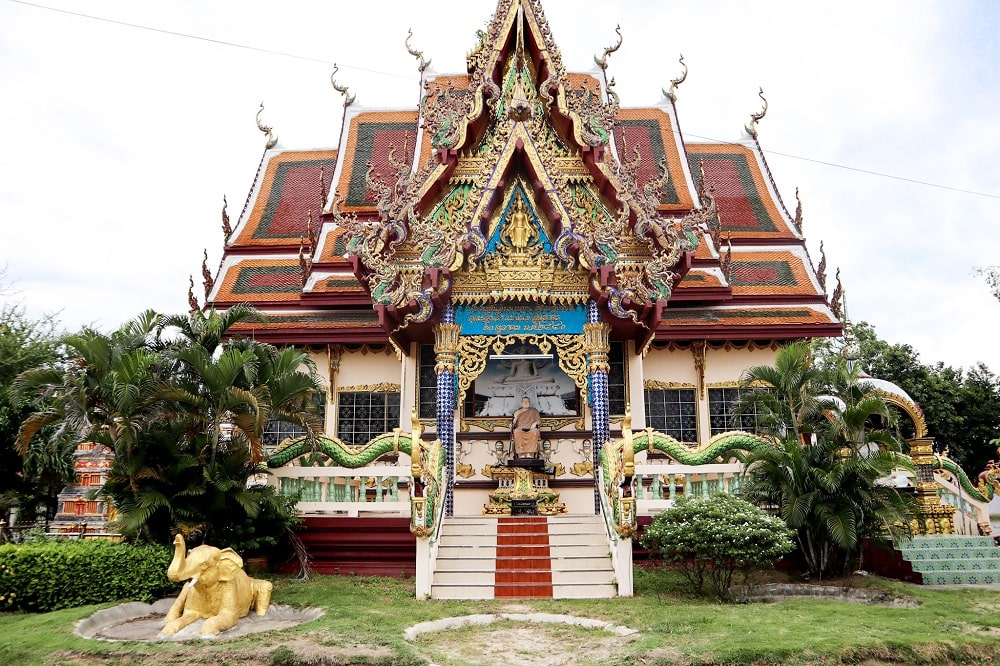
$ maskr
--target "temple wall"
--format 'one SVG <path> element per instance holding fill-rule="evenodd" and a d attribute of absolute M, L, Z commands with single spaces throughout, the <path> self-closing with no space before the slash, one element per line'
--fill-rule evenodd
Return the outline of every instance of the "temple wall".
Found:
<path fill-rule="evenodd" d="M 704 353 L 704 361 L 700 370 L 696 361 L 696 353 L 690 349 L 651 349 L 645 358 L 642 367 L 645 387 L 672 388 L 692 388 L 697 390 L 696 397 L 698 404 L 698 438 L 701 443 L 707 442 L 711 437 L 709 396 L 708 389 L 724 387 L 737 387 L 746 369 L 756 365 L 772 365 L 777 351 L 769 347 L 759 348 L 752 345 L 741 348 L 716 349 L 709 346 Z M 638 430 L 646 425 L 646 421 L 633 418 L 633 429 Z M 634 404 L 643 399 L 635 394 L 636 387 L 632 386 L 630 400 Z"/>

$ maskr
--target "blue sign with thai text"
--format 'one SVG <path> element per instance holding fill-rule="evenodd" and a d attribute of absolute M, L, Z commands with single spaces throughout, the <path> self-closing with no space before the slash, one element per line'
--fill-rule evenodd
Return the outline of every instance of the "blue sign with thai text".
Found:
<path fill-rule="evenodd" d="M 580 304 L 575 306 L 513 305 L 461 305 L 456 307 L 456 323 L 460 324 L 462 334 L 471 335 L 548 334 L 583 334 L 583 326 L 586 321 L 586 305 Z"/>

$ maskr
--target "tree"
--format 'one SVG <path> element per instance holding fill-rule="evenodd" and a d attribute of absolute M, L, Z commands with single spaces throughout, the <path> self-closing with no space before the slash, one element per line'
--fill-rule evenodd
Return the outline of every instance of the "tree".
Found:
<path fill-rule="evenodd" d="M 923 411 L 929 435 L 934 438 L 939 449 L 948 448 L 950 457 L 973 479 L 995 455 L 995 447 L 989 443 L 1000 431 L 1000 380 L 982 362 L 967 370 L 957 369 L 939 363 L 932 365 L 922 364 L 918 353 L 909 344 L 891 344 L 879 338 L 871 325 L 865 322 L 852 324 L 852 331 L 859 343 L 860 355 L 858 365 L 871 376 L 892 382 L 904 390 Z M 840 361 L 840 351 L 831 339 L 815 343 L 819 366 L 826 368 Z M 899 425 L 902 437 L 913 437 L 912 427 L 903 419 Z"/>
<path fill-rule="evenodd" d="M 56 495 L 68 479 L 72 478 L 72 451 L 66 452 L 63 447 L 36 446 L 30 448 L 23 460 L 14 445 L 20 423 L 30 412 L 30 407 L 18 400 L 12 389 L 15 378 L 22 372 L 42 364 L 58 362 L 60 358 L 55 318 L 50 316 L 35 320 L 28 318 L 22 306 L 4 304 L 0 309 L 0 517 L 5 524 L 13 507 L 20 507 L 24 515 L 34 515 L 36 507 L 45 507 L 49 513 L 55 508 Z"/>
<path fill-rule="evenodd" d="M 735 576 L 740 574 L 745 584 L 754 571 L 771 568 L 776 560 L 793 550 L 792 532 L 780 519 L 769 516 L 753 505 L 734 497 L 720 494 L 707 499 L 681 497 L 673 507 L 657 514 L 645 531 L 642 540 L 643 546 L 657 553 L 666 561 L 680 569 L 696 593 L 700 595 L 707 575 L 720 601 L 727 600 Z"/>
<path fill-rule="evenodd" d="M 889 540 L 906 534 L 913 509 L 912 499 L 880 481 L 894 469 L 912 467 L 908 459 L 899 453 L 899 443 L 887 426 L 892 414 L 879 394 L 840 365 L 826 371 L 815 366 L 809 346 L 799 342 L 779 350 L 774 366 L 757 366 L 747 370 L 742 381 L 748 387 L 757 387 L 743 397 L 737 411 L 756 410 L 772 445 L 748 454 L 744 481 L 741 494 L 745 499 L 780 516 L 796 534 L 796 540 L 810 574 L 822 578 L 842 573 L 857 560 L 864 539 Z"/>
<path fill-rule="evenodd" d="M 976 268 L 974 273 L 984 278 L 989 287 L 994 297 L 1000 300 L 1000 266 L 993 266 Z"/>
<path fill-rule="evenodd" d="M 223 314 L 197 312 L 185 317 L 161 317 L 149 311 L 109 335 L 88 329 L 64 339 L 68 357 L 66 364 L 47 364 L 21 374 L 16 383 L 20 394 L 35 408 L 22 425 L 17 442 L 23 453 L 39 438 L 53 437 L 69 442 L 93 441 L 110 447 L 116 454 L 103 492 L 111 497 L 119 514 L 117 525 L 127 537 L 167 544 L 176 531 L 221 545 L 236 545 L 238 540 L 262 543 L 269 539 L 256 519 L 263 510 L 267 525 L 283 531 L 294 519 L 292 508 L 269 489 L 250 482 L 260 471 L 262 433 L 269 419 L 278 418 L 302 425 L 313 438 L 320 427 L 315 396 L 323 387 L 307 354 L 297 349 L 280 349 L 250 340 L 226 338 L 231 324 L 259 314 L 245 306 Z"/>

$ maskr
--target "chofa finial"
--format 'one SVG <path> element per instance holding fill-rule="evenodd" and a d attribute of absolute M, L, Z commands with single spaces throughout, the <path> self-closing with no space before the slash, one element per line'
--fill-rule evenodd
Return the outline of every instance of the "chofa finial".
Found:
<path fill-rule="evenodd" d="M 688 68 L 684 61 L 684 57 L 681 53 L 678 61 L 683 67 L 682 75 L 677 78 L 671 80 L 671 85 L 669 90 L 663 91 L 664 96 L 672 102 L 676 102 L 677 97 L 676 92 L 677 88 L 685 81 L 688 74 Z"/>
<path fill-rule="evenodd" d="M 201 308 L 194 294 L 193 287 L 194 289 L 193 275 L 189 275 L 189 282 L 188 301 L 191 313 L 197 312 L 201 310 Z"/>
<path fill-rule="evenodd" d="M 209 297 L 214 286 L 214 279 L 208 267 L 207 261 L 208 261 L 207 249 L 204 249 L 203 262 L 201 267 L 203 280 L 204 294 L 205 301 L 208 302 Z"/>
<path fill-rule="evenodd" d="M 256 123 L 259 130 L 266 135 L 266 149 L 272 149 L 277 143 L 277 138 L 273 133 L 271 127 L 263 125 L 261 121 L 261 115 L 264 109 L 264 105 L 261 101 L 260 107 L 256 115 Z"/>
<path fill-rule="evenodd" d="M 761 87 L 758 94 L 763 102 L 763 107 L 760 112 L 751 114 L 751 121 L 749 125 L 745 127 L 745 129 L 749 135 L 755 139 L 757 138 L 757 131 L 756 126 L 758 121 L 762 120 L 765 116 L 768 108 L 768 103 L 764 95 L 762 87 Z"/>
<path fill-rule="evenodd" d="M 340 85 L 336 82 L 335 77 L 339 69 L 338 65 L 334 63 L 334 68 L 331 74 L 330 79 L 332 87 L 344 97 L 344 106 L 347 107 L 351 105 L 355 100 L 355 96 L 348 93 L 348 86 Z"/>
<path fill-rule="evenodd" d="M 232 234 L 232 229 L 227 209 L 228 203 L 225 194 L 223 200 L 223 205 L 221 213 L 222 229 L 224 236 L 224 242 L 227 242 Z"/>
<path fill-rule="evenodd" d="M 840 269 L 838 268 L 835 275 L 836 285 L 830 304 L 831 310 L 839 320 L 842 316 L 842 300 L 844 291 L 840 276 Z"/>
<path fill-rule="evenodd" d="M 410 44 L 410 40 L 413 34 L 412 29 L 408 29 L 408 33 L 405 44 L 406 51 L 419 60 L 418 71 L 422 73 L 430 66 L 432 60 L 425 60 L 424 57 L 423 52 L 412 48 Z"/>
<path fill-rule="evenodd" d="M 803 226 L 803 209 L 798 187 L 796 187 L 795 194 L 796 202 L 797 202 L 794 220 L 793 220 L 796 227 L 801 234 Z"/>
<path fill-rule="evenodd" d="M 594 61 L 601 70 L 606 70 L 608 65 L 608 58 L 611 54 L 616 52 L 621 46 L 623 42 L 623 37 L 620 29 L 620 25 L 617 25 L 615 30 L 618 36 L 617 43 L 604 49 L 603 54 L 599 59 L 595 54 Z"/>

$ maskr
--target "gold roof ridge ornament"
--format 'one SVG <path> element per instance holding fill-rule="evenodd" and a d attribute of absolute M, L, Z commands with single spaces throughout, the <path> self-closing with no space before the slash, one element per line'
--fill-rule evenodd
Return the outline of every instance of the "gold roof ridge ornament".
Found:
<path fill-rule="evenodd" d="M 408 34 L 404 43 L 405 47 L 409 54 L 416 58 L 418 61 L 418 70 L 421 74 L 432 64 L 430 59 L 425 60 L 423 52 L 411 47 L 410 43 L 413 33 L 412 29 L 408 29 Z"/>
<path fill-rule="evenodd" d="M 330 78 L 331 84 L 334 89 L 344 97 L 344 106 L 345 108 L 351 105 L 355 100 L 355 95 L 350 95 L 348 86 L 338 84 L 335 78 L 339 70 L 339 66 L 335 63 Z"/>
<path fill-rule="evenodd" d="M 619 50 L 623 42 L 623 36 L 620 28 L 620 24 L 617 24 L 615 30 L 618 36 L 617 43 L 604 49 L 603 54 L 599 59 L 595 53 L 594 58 L 595 64 L 603 71 L 607 70 L 609 56 Z"/>
<path fill-rule="evenodd" d="M 485 256 L 476 269 L 455 273 L 452 297 L 456 303 L 494 303 L 502 301 L 533 302 L 556 304 L 577 304 L 586 302 L 589 296 L 587 280 L 589 272 L 581 270 L 571 271 L 563 269 L 562 262 L 555 254 L 545 251 L 540 231 L 529 216 L 523 195 L 516 193 L 511 214 L 500 229 L 496 251 Z"/>
<path fill-rule="evenodd" d="M 255 119 L 257 127 L 260 131 L 266 135 L 266 141 L 265 148 L 269 150 L 273 148 L 277 143 L 277 138 L 272 131 L 272 127 L 263 125 L 261 121 L 261 115 L 264 109 L 264 104 L 262 100 Z"/>
<path fill-rule="evenodd" d="M 680 54 L 679 61 L 683 68 L 682 74 L 677 78 L 671 80 L 671 85 L 669 89 L 662 91 L 665 97 L 675 104 L 677 99 L 676 90 L 686 79 L 688 74 L 688 67 L 685 63 L 683 54 Z"/>
<path fill-rule="evenodd" d="M 763 107 L 760 112 L 751 114 L 751 121 L 749 125 L 745 126 L 745 130 L 750 136 L 756 140 L 758 135 L 756 123 L 764 118 L 768 109 L 768 103 L 764 95 L 762 87 L 761 87 L 758 94 L 763 102 Z"/>

